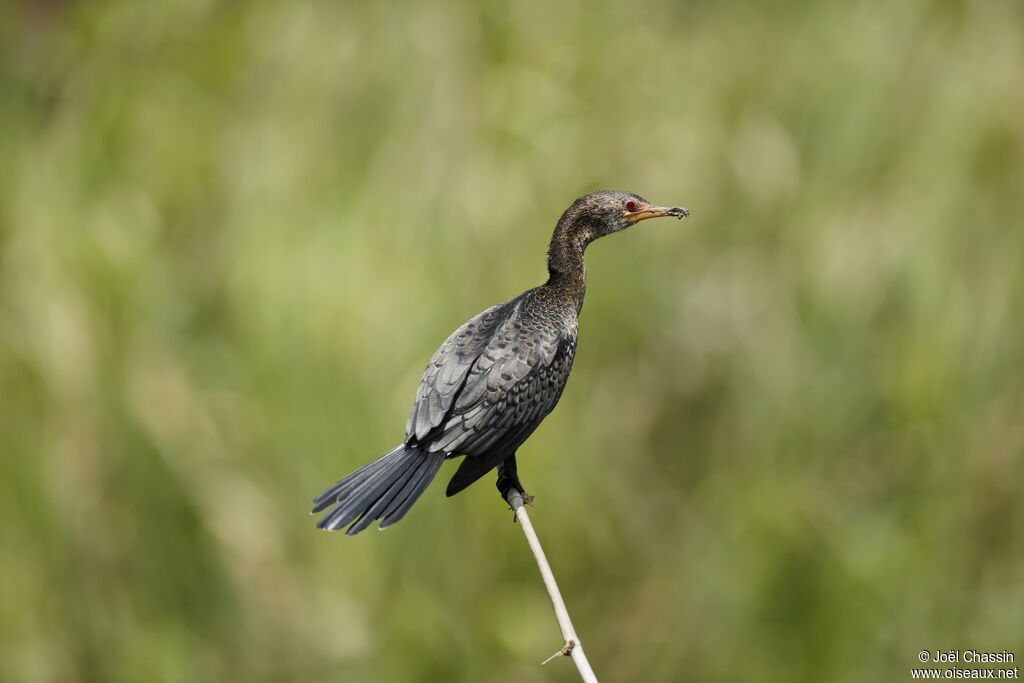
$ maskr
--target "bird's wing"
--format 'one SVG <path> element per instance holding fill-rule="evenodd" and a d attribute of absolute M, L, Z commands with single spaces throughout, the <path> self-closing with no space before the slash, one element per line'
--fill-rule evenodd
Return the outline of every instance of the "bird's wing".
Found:
<path fill-rule="evenodd" d="M 502 324 L 472 367 L 443 427 L 430 441 L 429 450 L 477 455 L 516 448 L 553 408 L 560 397 L 572 365 L 575 349 L 575 336 L 569 336 L 555 327 L 540 325 L 514 316 Z"/>
<path fill-rule="evenodd" d="M 463 386 L 470 369 L 484 351 L 502 322 L 506 320 L 516 304 L 518 298 L 492 307 L 472 318 L 456 330 L 439 348 L 429 362 L 420 383 L 406 426 L 406 441 L 413 437 L 422 441 L 429 432 L 442 424 L 460 390 Z"/>

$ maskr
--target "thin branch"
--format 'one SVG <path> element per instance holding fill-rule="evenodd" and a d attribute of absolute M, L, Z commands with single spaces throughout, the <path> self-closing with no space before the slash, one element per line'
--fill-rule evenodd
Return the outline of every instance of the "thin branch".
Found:
<path fill-rule="evenodd" d="M 553 607 L 565 644 L 562 649 L 546 660 L 544 664 L 559 655 L 571 656 L 584 683 L 599 683 L 584 652 L 582 644 L 574 629 L 568 612 L 549 564 L 526 510 L 522 495 L 514 489 L 510 489 L 507 498 L 521 527 L 536 561 Z"/>

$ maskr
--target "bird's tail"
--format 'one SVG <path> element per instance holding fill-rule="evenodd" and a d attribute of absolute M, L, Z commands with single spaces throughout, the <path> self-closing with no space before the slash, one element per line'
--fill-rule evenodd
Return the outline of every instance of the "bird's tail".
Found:
<path fill-rule="evenodd" d="M 318 513 L 333 506 L 316 525 L 320 529 L 337 530 L 355 521 L 346 531 L 346 535 L 354 535 L 379 519 L 382 529 L 400 520 L 423 492 L 436 474 L 445 458 L 444 452 L 431 453 L 401 445 L 374 461 L 353 472 L 314 498 L 312 514 Z"/>

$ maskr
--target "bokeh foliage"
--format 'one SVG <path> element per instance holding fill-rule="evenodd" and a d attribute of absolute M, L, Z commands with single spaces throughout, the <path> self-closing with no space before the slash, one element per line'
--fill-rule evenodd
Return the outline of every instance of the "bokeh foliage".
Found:
<path fill-rule="evenodd" d="M 625 189 L 694 210 L 688 222 L 655 221 L 593 245 L 577 366 L 561 405 L 521 452 L 520 473 L 538 502 L 533 514 L 595 667 L 606 681 L 904 681 L 921 648 L 1013 649 L 1024 658 L 1024 219 L 1024 6 L 1015 0 L 876 3 L 761 2 L 244 2 L 115 2 L 5 3 L 0 10 L 0 681 L 572 681 L 569 662 L 535 665 L 560 644 L 550 609 L 520 533 L 487 481 L 448 501 L 437 482 L 399 526 L 351 539 L 314 531 L 306 502 L 323 487 L 397 443 L 420 371 L 439 341 L 469 315 L 543 281 L 543 251 L 554 220 L 573 197 L 595 188 Z"/>

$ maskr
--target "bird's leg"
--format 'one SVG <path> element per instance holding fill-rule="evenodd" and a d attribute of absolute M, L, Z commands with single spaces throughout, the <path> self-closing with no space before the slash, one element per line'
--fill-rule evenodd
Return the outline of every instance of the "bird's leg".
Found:
<path fill-rule="evenodd" d="M 503 499 L 507 501 L 510 490 L 514 489 L 520 493 L 523 499 L 524 503 L 530 505 L 533 501 L 533 497 L 526 493 L 518 477 L 515 454 L 513 453 L 497 466 L 498 477 L 496 486 Z"/>

